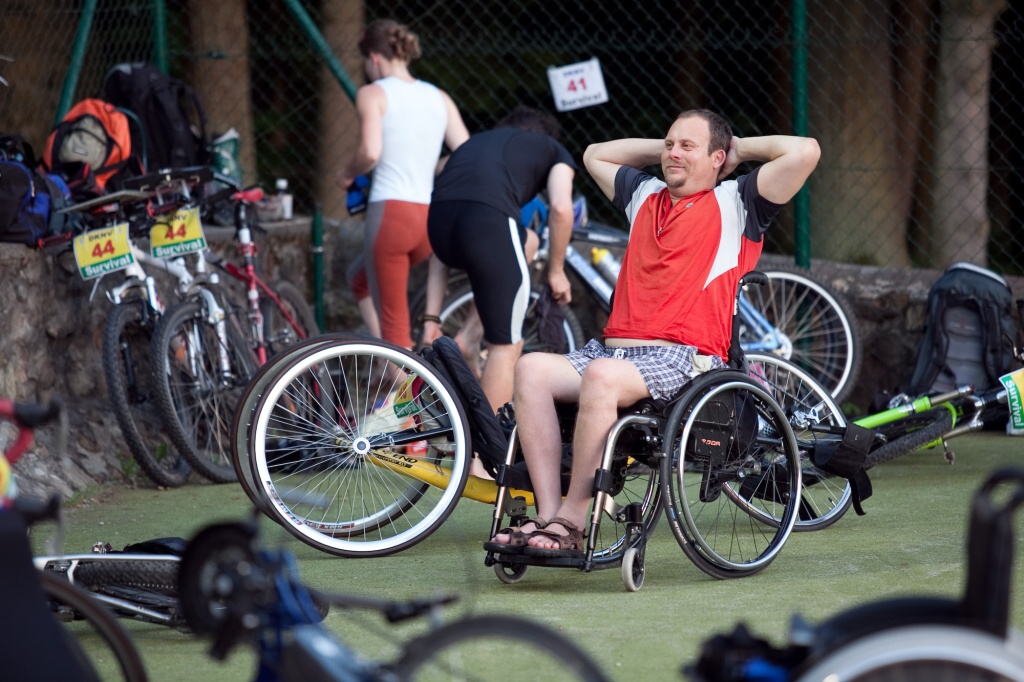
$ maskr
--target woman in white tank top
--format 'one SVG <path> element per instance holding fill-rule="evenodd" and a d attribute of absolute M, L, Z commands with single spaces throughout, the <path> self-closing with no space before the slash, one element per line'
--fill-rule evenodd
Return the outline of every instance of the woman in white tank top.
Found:
<path fill-rule="evenodd" d="M 356 176 L 374 170 L 366 214 L 363 256 L 349 271 L 349 279 L 369 332 L 397 345 L 412 349 L 407 293 L 409 269 L 431 255 L 426 226 L 429 203 L 443 145 L 453 151 L 470 136 L 450 96 L 433 85 L 411 77 L 408 64 L 420 55 L 419 38 L 406 27 L 391 20 L 376 20 L 367 27 L 359 43 L 369 84 L 360 87 L 355 101 L 361 124 L 360 146 L 336 180 L 342 189 L 348 189 Z"/>

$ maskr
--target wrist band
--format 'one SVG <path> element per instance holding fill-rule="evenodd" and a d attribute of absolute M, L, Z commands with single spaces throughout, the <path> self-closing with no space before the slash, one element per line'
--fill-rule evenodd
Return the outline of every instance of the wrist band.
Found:
<path fill-rule="evenodd" d="M 423 314 L 419 317 L 421 322 L 433 322 L 438 324 L 442 323 L 441 322 L 440 316 L 427 314 Z"/>

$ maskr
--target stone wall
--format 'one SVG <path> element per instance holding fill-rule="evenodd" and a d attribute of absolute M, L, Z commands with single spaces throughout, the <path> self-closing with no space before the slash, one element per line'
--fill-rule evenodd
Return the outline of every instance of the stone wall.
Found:
<path fill-rule="evenodd" d="M 90 303 L 93 283 L 80 280 L 69 253 L 57 249 L 43 252 L 17 245 L 0 244 L 0 340 L 6 356 L 0 364 L 0 395 L 23 401 L 44 401 L 56 394 L 66 399 L 71 417 L 71 440 L 63 458 L 54 457 L 52 433 L 42 429 L 37 446 L 16 466 L 19 486 L 33 492 L 56 490 L 68 496 L 102 482 L 122 480 L 130 484 L 149 485 L 142 474 L 126 476 L 124 472 L 135 470 L 108 403 L 101 359 L 103 321 L 110 306 L 101 286 Z M 859 383 L 847 408 L 866 409 L 876 391 L 897 389 L 907 380 L 923 327 L 928 289 L 940 273 L 932 270 L 896 270 L 813 261 L 811 275 L 829 284 L 852 303 L 863 341 L 864 358 Z M 324 249 L 326 329 L 330 331 L 354 330 L 360 326 L 355 304 L 345 281 L 345 271 L 361 249 L 361 221 L 324 222 Z M 269 281 L 286 278 L 302 288 L 312 301 L 309 218 L 268 225 L 266 235 L 257 235 L 262 267 Z M 212 248 L 229 257 L 234 252 L 233 231 L 214 227 L 206 231 Z M 603 317 L 589 308 L 587 295 L 577 287 L 574 305 L 585 326 L 599 329 Z M 762 267 L 788 265 L 791 258 L 767 255 L 762 258 Z M 14 429 L 0 424 L 0 447 L 9 443 Z M 1024 279 L 1011 280 L 1016 296 L 1024 295 Z M 421 286 L 423 266 L 414 271 L 412 288 Z"/>

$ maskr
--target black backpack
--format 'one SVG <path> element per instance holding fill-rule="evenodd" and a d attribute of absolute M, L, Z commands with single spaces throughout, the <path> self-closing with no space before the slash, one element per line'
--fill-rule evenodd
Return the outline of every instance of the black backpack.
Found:
<path fill-rule="evenodd" d="M 993 272 L 977 265 L 962 262 L 953 264 L 931 287 L 928 298 L 928 315 L 924 335 L 919 345 L 915 364 L 907 392 L 913 396 L 948 391 L 969 383 L 980 393 L 999 385 L 999 377 L 1009 371 L 1013 358 L 1012 347 L 1018 331 L 1012 313 L 1012 292 L 1005 279 Z"/>
<path fill-rule="evenodd" d="M 198 97 L 193 89 L 181 81 L 167 75 L 154 66 L 144 63 L 114 65 L 105 78 L 103 88 L 104 98 L 118 107 L 131 111 L 137 118 L 143 130 L 145 162 L 148 169 L 178 168 L 205 165 L 209 162 L 208 144 L 205 113 Z"/>

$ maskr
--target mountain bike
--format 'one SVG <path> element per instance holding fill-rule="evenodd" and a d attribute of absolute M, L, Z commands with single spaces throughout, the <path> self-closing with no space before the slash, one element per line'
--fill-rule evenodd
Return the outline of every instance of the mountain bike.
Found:
<path fill-rule="evenodd" d="M 66 440 L 66 414 L 59 400 L 43 406 L 0 399 L 0 420 L 12 422 L 18 430 L 14 441 L 0 453 L 0 556 L 0 599 L 3 660 L 4 676 L 13 679 L 95 679 L 98 672 L 116 674 L 130 682 L 144 682 L 147 674 L 139 653 L 128 635 L 109 610 L 89 592 L 54 572 L 37 570 L 33 564 L 26 530 L 38 521 L 58 520 L 58 532 L 50 539 L 58 546 L 62 535 L 59 495 L 44 501 L 17 496 L 10 467 L 31 445 L 35 428 L 60 420 L 61 424 L 57 450 L 61 450 Z M 91 646 L 89 656 L 68 633 L 90 632 L 100 641 L 100 646 Z M 68 630 L 60 629 L 56 621 L 68 623 Z"/>
<path fill-rule="evenodd" d="M 862 355 L 859 327 L 847 301 L 825 284 L 810 277 L 806 272 L 788 268 L 763 269 L 769 280 L 769 286 L 747 289 L 739 300 L 741 346 L 748 352 L 768 352 L 791 361 L 808 372 L 840 402 L 852 391 L 860 371 Z M 611 276 L 602 274 L 578 248 L 584 245 L 604 249 L 625 249 L 629 235 L 622 230 L 589 220 L 585 202 L 579 197 L 574 203 L 574 225 L 571 239 L 566 251 L 565 266 L 584 286 L 590 300 L 607 315 L 611 309 L 616 265 Z M 544 343 L 539 338 L 535 301 L 539 298 L 549 254 L 546 210 L 537 212 L 532 222 L 541 238 L 541 245 L 531 267 L 532 277 L 531 303 L 524 322 L 524 353 L 535 350 L 564 353 L 580 348 L 590 336 L 600 336 L 600 329 L 585 330 L 571 308 L 562 305 L 564 343 Z M 453 338 L 472 311 L 473 292 L 464 272 L 453 272 L 440 314 L 442 331 Z M 425 308 L 425 293 L 413 298 L 410 308 L 417 324 Z"/>
<path fill-rule="evenodd" d="M 150 349 L 157 406 L 172 441 L 196 470 L 213 482 L 230 482 L 236 480 L 228 448 L 228 428 L 241 389 L 261 364 L 287 346 L 318 333 L 314 314 L 297 288 L 284 281 L 268 286 L 256 271 L 256 247 L 252 239 L 255 211 L 251 208 L 262 196 L 261 189 L 238 191 L 231 186 L 203 199 L 184 204 L 180 210 L 192 217 L 187 222 L 169 224 L 166 231 L 175 233 L 177 242 L 195 241 L 201 233 L 200 208 L 214 209 L 221 200 L 230 203 L 242 266 L 209 254 L 206 258 L 221 271 L 245 285 L 245 303 L 240 305 L 227 289 L 216 282 L 203 283 L 194 294 L 167 312 L 155 329 Z"/>
<path fill-rule="evenodd" d="M 215 524 L 202 529 L 191 541 L 181 565 L 182 606 L 191 628 L 213 640 L 210 655 L 222 661 L 239 643 L 249 642 L 259 650 L 257 678 L 262 682 L 300 680 L 342 681 L 485 680 L 522 679 L 525 670 L 508 662 L 515 660 L 529 665 L 529 679 L 605 681 L 609 679 L 584 651 L 564 636 L 544 626 L 516 616 L 498 615 L 467 616 L 442 625 L 439 608 L 456 600 L 452 595 L 398 602 L 346 594 L 322 594 L 334 606 L 344 608 L 348 619 L 356 609 L 379 612 L 390 624 L 425 615 L 433 622 L 430 631 L 400 645 L 395 660 L 383 661 L 361 656 L 342 642 L 321 623 L 307 588 L 300 581 L 294 557 L 290 552 L 259 547 L 255 522 Z"/>

